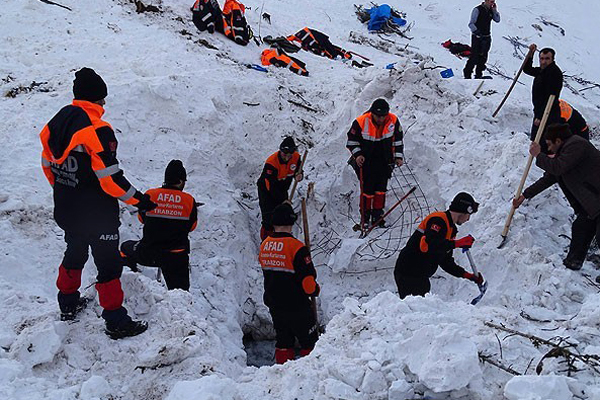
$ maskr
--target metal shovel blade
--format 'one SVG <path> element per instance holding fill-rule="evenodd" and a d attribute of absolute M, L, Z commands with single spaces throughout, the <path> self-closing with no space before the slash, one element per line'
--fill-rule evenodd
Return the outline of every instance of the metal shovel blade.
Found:
<path fill-rule="evenodd" d="M 485 293 L 486 293 L 488 284 L 486 280 L 482 285 L 478 285 L 480 292 L 480 294 L 471 301 L 471 305 L 475 305 L 481 300 Z"/>
<path fill-rule="evenodd" d="M 500 249 L 506 244 L 507 240 L 507 236 L 501 235 L 502 239 L 501 243 L 496 247 L 499 249 Z"/>

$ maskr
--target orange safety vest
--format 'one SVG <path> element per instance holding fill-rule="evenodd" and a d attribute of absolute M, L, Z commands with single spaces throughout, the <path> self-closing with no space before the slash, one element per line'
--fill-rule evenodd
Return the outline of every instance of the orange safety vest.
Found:
<path fill-rule="evenodd" d="M 179 190 L 164 188 L 154 188 L 156 189 L 151 189 L 146 192 L 150 197 L 153 202 L 157 204 L 156 208 L 150 211 L 146 212 L 146 217 L 170 219 L 175 220 L 189 220 L 195 204 L 194 198 L 189 194 Z M 190 231 L 194 230 L 196 226 L 195 222 Z"/>
<path fill-rule="evenodd" d="M 269 156 L 265 164 L 269 164 L 275 168 L 278 172 L 277 179 L 280 180 L 284 180 L 295 175 L 297 169 L 299 164 L 300 159 L 300 155 L 298 152 L 294 152 L 291 159 L 286 163 L 281 163 L 278 155 L 279 151 L 278 151 Z"/>
<path fill-rule="evenodd" d="M 419 225 L 416 230 L 424 234 L 428 224 L 429 220 L 433 218 L 438 217 L 443 219 L 446 225 L 446 240 L 454 240 L 453 230 L 447 215 L 446 212 L 434 212 L 426 217 Z M 426 253 L 428 252 L 429 248 L 425 235 L 422 235 L 420 242 L 420 248 L 421 252 Z"/>
<path fill-rule="evenodd" d="M 244 16 L 245 11 L 246 7 L 245 9 L 245 5 L 235 0 L 226 0 L 226 1 L 223 8 L 223 14 L 228 14 L 235 10 L 239 10 Z"/>
<path fill-rule="evenodd" d="M 395 125 L 398 119 L 396 115 L 389 113 L 387 118 L 382 126 L 376 126 L 371 119 L 371 112 L 367 112 L 356 119 L 361 129 L 362 139 L 374 142 L 380 141 L 394 137 Z"/>
<path fill-rule="evenodd" d="M 263 271 L 272 271 L 290 274 L 296 273 L 293 263 L 297 253 L 304 245 L 302 242 L 292 237 L 274 237 L 268 236 L 261 245 L 259 256 L 259 261 Z M 309 294 L 314 292 L 316 288 L 315 276 L 309 275 L 304 277 L 301 283 L 305 293 Z"/>
<path fill-rule="evenodd" d="M 561 99 L 559 99 L 559 105 L 561 117 L 562 118 L 566 121 L 569 121 L 572 115 L 573 111 L 573 110 L 572 106 L 565 101 Z"/>

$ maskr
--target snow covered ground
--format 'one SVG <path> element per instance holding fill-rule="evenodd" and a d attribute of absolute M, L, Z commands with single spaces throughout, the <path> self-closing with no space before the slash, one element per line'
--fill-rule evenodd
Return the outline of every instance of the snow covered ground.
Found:
<path fill-rule="evenodd" d="M 600 375 L 579 362 L 580 371 L 567 378 L 560 358 L 545 358 L 540 377 L 534 370 L 549 347 L 484 326 L 489 321 L 544 338 L 567 337 L 583 354 L 599 354 L 600 289 L 588 280 L 598 273 L 590 262 L 579 272 L 568 271 L 561 264 L 573 215 L 558 189 L 549 190 L 517 211 L 506 247 L 498 251 L 499 236 L 527 158 L 531 78 L 523 76 L 497 119 L 490 117 L 510 83 L 496 75 L 474 96 L 478 82 L 459 79 L 464 63 L 439 45 L 448 38 L 469 44 L 468 18 L 475 1 L 389 2 L 414 22 L 411 41 L 393 36 L 400 50 L 394 55 L 357 42 L 359 37 L 376 40 L 356 18 L 351 2 L 341 0 L 296 2 L 289 0 L 246 1 L 247 17 L 257 35 L 261 11 L 270 13 L 272 24 L 260 23 L 260 35 L 288 35 L 307 25 L 328 33 L 334 43 L 369 57 L 376 66 L 363 70 L 301 52 L 297 56 L 308 64 L 309 78 L 271 67 L 266 74 L 243 67 L 247 63 L 259 63 L 260 47 L 240 47 L 221 36 L 198 33 L 190 20 L 191 1 L 165 0 L 156 3 L 164 12 L 136 14 L 134 5 L 124 0 L 61 0 L 71 11 L 36 0 L 5 0 L 0 18 L 0 118 L 1 123 L 0 252 L 0 397 L 8 399 L 417 399 L 600 399 Z M 105 117 L 118 132 L 120 165 L 140 190 L 160 185 L 165 165 L 174 157 L 183 160 L 189 175 L 187 190 L 201 202 L 199 229 L 192 234 L 192 288 L 190 293 L 167 292 L 148 269 L 142 275 L 125 271 L 122 280 L 129 312 L 150 322 L 149 331 L 137 337 L 114 342 L 104 334 L 99 305 L 88 308 L 78 323 L 59 323 L 55 281 L 64 246 L 61 232 L 52 219 L 52 194 L 40 168 L 39 130 L 70 99 L 74 71 L 85 65 L 94 68 L 109 87 Z M 467 303 L 478 293 L 474 284 L 439 273 L 432 279 L 432 295 L 399 301 L 391 273 L 396 256 L 367 262 L 347 252 L 357 245 L 347 209 L 356 208 L 358 185 L 346 162 L 345 135 L 350 123 L 378 97 L 387 97 L 405 127 L 411 126 L 405 138 L 406 157 L 433 209 L 443 209 L 458 191 L 470 191 L 483 206 L 461 232 L 477 237 L 472 253 L 489 283 L 488 293 L 475 308 Z M 339 252 L 317 260 L 322 288 L 321 309 L 327 328 L 311 356 L 279 367 L 247 367 L 242 338 L 272 339 L 269 314 L 262 304 L 262 275 L 257 261 L 259 214 L 255 183 L 266 157 L 276 149 L 282 137 L 291 134 L 310 149 L 306 178 L 316 186 L 308 204 L 313 244 L 333 230 L 343 239 Z M 502 22 L 494 25 L 489 64 L 512 77 L 521 64 L 505 35 L 557 49 L 557 63 L 566 74 L 595 82 L 600 74 L 595 39 L 600 36 L 600 3 L 580 0 L 570 2 L 499 0 Z M 598 146 L 600 90 L 568 79 L 561 95 L 587 118 Z M 140 228 L 132 209 L 122 208 L 122 240 L 140 236 Z M 84 295 L 94 296 L 95 269 L 91 260 L 84 271 Z M 517 377 L 481 361 L 480 355 L 496 360 L 526 376 Z M 455 70 L 456 78 L 442 80 L 438 66 Z M 316 112 L 294 105 L 289 100 L 312 106 Z M 564 34 L 541 20 L 553 22 L 564 28 Z M 534 166 L 528 182 L 542 175 Z M 197 39 L 209 41 L 217 50 L 204 47 Z M 457 261 L 466 267 L 466 259 L 456 252 Z M 306 194 L 307 182 L 301 183 L 299 193 Z M 395 71 L 383 68 L 397 61 Z"/>

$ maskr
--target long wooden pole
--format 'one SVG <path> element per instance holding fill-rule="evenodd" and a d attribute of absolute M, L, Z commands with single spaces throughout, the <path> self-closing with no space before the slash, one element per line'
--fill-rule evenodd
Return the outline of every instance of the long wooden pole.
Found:
<path fill-rule="evenodd" d="M 534 142 L 539 143 L 545 129 L 551 108 L 554 103 L 555 99 L 555 95 L 550 95 L 541 121 L 539 126 L 537 132 Z M 532 164 L 533 160 L 533 155 L 530 154 L 528 160 L 515 196 L 515 198 L 519 198 L 521 196 L 524 185 Z M 507 218 L 501 237 L 504 238 L 498 248 L 501 248 L 504 244 L 506 240 L 511 223 L 516 209 L 513 204 Z"/>
<path fill-rule="evenodd" d="M 310 250 L 310 236 L 309 231 L 308 218 L 306 208 L 306 199 L 302 197 L 301 204 L 303 226 L 304 240 L 306 247 Z M 315 320 L 315 323 L 318 328 L 318 332 L 321 331 L 318 314 L 316 297 L 311 295 L 310 299 L 311 303 L 311 308 L 313 312 Z"/>
<path fill-rule="evenodd" d="M 493 114 L 492 117 L 496 117 L 500 110 L 501 109 L 508 98 L 517 82 L 519 77 L 523 70 L 525 65 L 529 58 L 533 57 L 535 50 L 530 49 L 523 62 L 519 70 L 515 76 L 512 83 L 502 101 Z"/>
<path fill-rule="evenodd" d="M 298 165 L 297 172 L 298 173 L 302 172 L 306 158 L 308 153 L 308 148 L 304 153 L 301 160 L 300 164 Z M 292 188 L 290 193 L 289 200 L 291 202 L 294 196 L 294 195 L 298 181 L 297 181 L 294 176 L 294 180 Z"/>

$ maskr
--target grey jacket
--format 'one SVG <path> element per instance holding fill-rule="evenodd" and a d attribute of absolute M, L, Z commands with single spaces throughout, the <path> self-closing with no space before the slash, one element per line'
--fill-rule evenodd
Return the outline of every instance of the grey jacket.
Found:
<path fill-rule="evenodd" d="M 560 181 L 574 198 L 581 206 L 588 216 L 594 219 L 600 215 L 600 151 L 592 144 L 583 138 L 574 135 L 566 140 L 553 158 L 541 153 L 537 156 L 536 165 L 545 171 L 544 175 L 522 193 L 528 199 L 533 197 L 552 185 Z"/>

